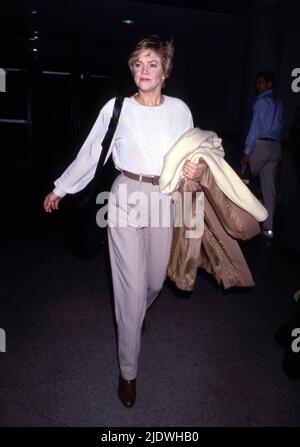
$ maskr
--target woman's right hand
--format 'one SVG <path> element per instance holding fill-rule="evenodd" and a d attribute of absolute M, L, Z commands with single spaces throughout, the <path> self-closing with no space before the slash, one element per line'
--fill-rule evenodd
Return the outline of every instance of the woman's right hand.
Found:
<path fill-rule="evenodd" d="M 61 197 L 57 196 L 54 192 L 50 192 L 45 198 L 43 204 L 44 210 L 51 213 L 54 210 L 58 210 L 59 206 L 59 203 L 61 199 Z"/>

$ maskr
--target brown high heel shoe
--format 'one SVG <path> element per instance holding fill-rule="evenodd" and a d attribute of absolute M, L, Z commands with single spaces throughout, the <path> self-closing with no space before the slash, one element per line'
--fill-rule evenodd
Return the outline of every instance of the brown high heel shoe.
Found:
<path fill-rule="evenodd" d="M 136 393 L 136 379 L 128 380 L 123 379 L 120 375 L 119 379 L 118 392 L 119 399 L 127 408 L 132 407 L 135 401 Z"/>

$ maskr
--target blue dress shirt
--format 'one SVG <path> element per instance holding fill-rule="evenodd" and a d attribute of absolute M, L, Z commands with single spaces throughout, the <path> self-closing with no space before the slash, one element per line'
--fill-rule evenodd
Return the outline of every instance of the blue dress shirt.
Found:
<path fill-rule="evenodd" d="M 253 106 L 253 112 L 251 124 L 246 140 L 244 153 L 249 155 L 252 150 L 253 146 L 257 139 L 262 138 L 269 138 L 280 141 L 282 137 L 283 123 L 283 116 L 284 110 L 282 102 L 274 96 L 273 90 L 268 90 L 257 96 Z"/>

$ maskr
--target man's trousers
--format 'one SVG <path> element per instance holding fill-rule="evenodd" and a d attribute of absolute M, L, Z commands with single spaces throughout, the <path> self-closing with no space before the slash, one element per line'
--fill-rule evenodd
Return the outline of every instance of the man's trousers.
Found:
<path fill-rule="evenodd" d="M 281 145 L 279 141 L 257 140 L 250 154 L 249 160 L 251 171 L 253 175 L 259 175 L 260 180 L 263 203 L 269 213 L 268 218 L 263 223 L 263 228 L 267 230 L 273 230 L 273 220 L 276 204 L 276 197 L 275 178 L 278 164 L 281 159 Z"/>

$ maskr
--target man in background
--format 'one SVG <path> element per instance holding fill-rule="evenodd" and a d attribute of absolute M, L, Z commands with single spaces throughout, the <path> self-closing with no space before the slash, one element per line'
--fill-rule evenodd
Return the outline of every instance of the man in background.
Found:
<path fill-rule="evenodd" d="M 273 73 L 268 71 L 261 71 L 256 74 L 255 88 L 257 97 L 254 103 L 251 123 L 246 140 L 243 156 L 241 160 L 242 165 L 249 163 L 251 171 L 253 175 L 259 175 L 263 202 L 269 214 L 267 220 L 263 222 L 262 235 L 269 238 L 274 237 L 273 226 L 273 219 L 276 203 L 276 198 L 275 179 L 277 166 L 281 158 L 281 142 L 283 126 L 283 114 L 284 110 L 281 101 L 275 97 L 273 91 L 275 80 Z"/>

